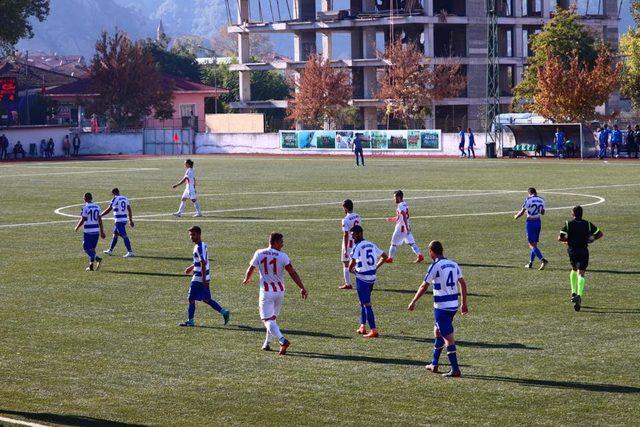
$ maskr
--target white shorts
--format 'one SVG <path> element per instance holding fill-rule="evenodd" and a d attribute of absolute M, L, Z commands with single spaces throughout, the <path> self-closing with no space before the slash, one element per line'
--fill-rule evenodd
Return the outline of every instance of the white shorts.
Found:
<path fill-rule="evenodd" d="M 265 292 L 261 290 L 259 300 L 259 308 L 260 318 L 263 320 L 279 315 L 281 307 L 284 301 L 285 292 Z"/>
<path fill-rule="evenodd" d="M 416 243 L 411 232 L 407 233 L 403 232 L 398 228 L 396 228 L 392 236 L 391 240 L 391 244 L 397 246 L 404 244 L 412 245 Z"/>
<path fill-rule="evenodd" d="M 185 199 L 196 200 L 196 193 L 194 188 L 192 188 L 186 187 L 182 195 L 182 199 Z"/>

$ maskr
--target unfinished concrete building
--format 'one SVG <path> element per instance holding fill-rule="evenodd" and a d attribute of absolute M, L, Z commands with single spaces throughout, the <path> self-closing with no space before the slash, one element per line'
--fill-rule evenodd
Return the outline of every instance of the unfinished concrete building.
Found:
<path fill-rule="evenodd" d="M 487 0 L 238 0 L 237 21 L 228 26 L 228 31 L 238 35 L 238 63 L 231 68 L 240 74 L 240 99 L 232 106 L 242 110 L 272 108 L 286 108 L 286 100 L 254 101 L 251 96 L 250 73 L 260 70 L 299 70 L 313 51 L 331 59 L 334 66 L 347 67 L 351 70 L 354 87 L 352 104 L 359 109 L 365 129 L 386 128 L 379 110 L 380 102 L 376 100 L 378 71 L 385 65 L 377 56 L 392 36 L 416 42 L 434 64 L 451 56 L 459 58 L 468 81 L 466 89 L 459 97 L 438 101 L 424 126 L 449 131 L 458 125 L 480 129 L 482 112 L 486 101 L 486 73 L 488 57 L 487 34 Z M 578 0 L 577 5 L 575 0 L 497 0 L 499 43 L 500 85 L 502 111 L 507 111 L 512 98 L 512 88 L 520 81 L 530 55 L 529 37 L 539 31 L 552 16 L 557 7 L 565 8 L 575 4 L 585 23 L 615 48 L 618 44 L 618 0 Z M 251 33 L 293 33 L 294 56 L 292 61 L 276 60 L 269 63 L 250 63 L 250 37 Z M 609 101 L 608 109 L 617 108 L 618 98 Z"/>

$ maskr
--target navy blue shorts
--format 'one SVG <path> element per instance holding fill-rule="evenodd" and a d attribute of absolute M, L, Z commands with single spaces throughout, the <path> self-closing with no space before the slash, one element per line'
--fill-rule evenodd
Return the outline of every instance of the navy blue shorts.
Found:
<path fill-rule="evenodd" d="M 356 288 L 359 300 L 361 304 L 370 304 L 371 300 L 371 295 L 373 288 L 375 282 L 371 282 L 363 281 L 357 278 L 356 279 Z"/>
<path fill-rule="evenodd" d="M 526 226 L 527 240 L 531 243 L 535 243 L 539 242 L 539 238 L 541 230 L 541 221 L 539 218 L 534 220 L 526 220 Z"/>
<path fill-rule="evenodd" d="M 118 234 L 119 236 L 124 238 L 127 237 L 126 228 L 126 222 L 119 222 L 121 223 L 116 222 L 115 224 L 114 222 L 113 232 L 114 234 Z"/>
<path fill-rule="evenodd" d="M 189 288 L 188 297 L 189 300 L 196 300 L 201 301 L 211 299 L 210 287 L 206 287 L 200 282 L 192 281 Z"/>
<path fill-rule="evenodd" d="M 440 309 L 434 308 L 434 323 L 436 327 L 439 331 L 442 337 L 448 336 L 454 332 L 453 319 L 457 311 Z"/>
<path fill-rule="evenodd" d="M 95 249 L 95 247 L 96 249 L 99 238 L 99 234 L 96 234 L 84 233 L 83 240 L 83 247 L 84 251 L 96 250 Z"/>

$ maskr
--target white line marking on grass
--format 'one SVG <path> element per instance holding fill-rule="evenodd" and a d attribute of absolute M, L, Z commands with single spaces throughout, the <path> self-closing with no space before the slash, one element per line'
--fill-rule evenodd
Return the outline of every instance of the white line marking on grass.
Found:
<path fill-rule="evenodd" d="M 37 222 L 29 223 L 7 224 L 0 224 L 0 229 L 9 228 L 25 227 L 29 226 L 52 225 L 64 223 L 72 223 L 76 222 L 75 218 L 74 220 L 63 220 L 53 221 Z"/>
<path fill-rule="evenodd" d="M 89 174 L 109 172 L 135 172 L 148 171 L 159 170 L 159 168 L 128 168 L 116 169 L 110 168 L 112 169 L 97 169 L 82 171 L 55 172 L 49 173 L 18 174 L 8 175 L 0 175 L 0 178 L 19 177 L 49 176 L 56 175 L 68 175 L 85 174 Z"/>
<path fill-rule="evenodd" d="M 31 422 L 5 417 L 0 416 L 0 421 L 9 423 L 27 426 L 32 427 L 48 427 L 47 425 Z"/>

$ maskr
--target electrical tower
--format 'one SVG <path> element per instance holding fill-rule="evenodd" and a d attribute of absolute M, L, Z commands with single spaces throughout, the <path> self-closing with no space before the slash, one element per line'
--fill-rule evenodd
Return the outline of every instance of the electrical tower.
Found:
<path fill-rule="evenodd" d="M 485 128 L 486 144 L 493 144 L 495 154 L 502 149 L 502 132 L 499 125 L 494 125 L 494 120 L 500 113 L 500 90 L 499 85 L 500 75 L 498 57 L 499 57 L 498 46 L 498 34 L 497 15 L 498 13 L 496 8 L 498 0 L 487 0 L 487 71 L 487 83 L 486 87 L 487 91 L 485 107 Z"/>

